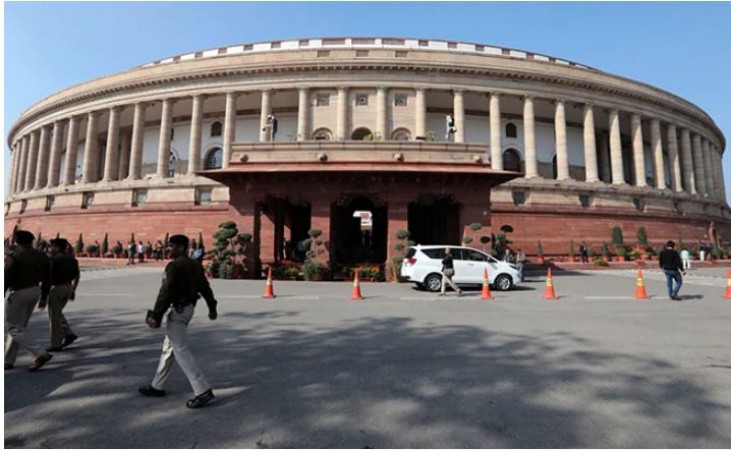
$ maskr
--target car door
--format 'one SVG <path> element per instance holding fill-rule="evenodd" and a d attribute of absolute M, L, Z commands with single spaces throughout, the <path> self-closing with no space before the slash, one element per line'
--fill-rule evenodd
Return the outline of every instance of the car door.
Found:
<path fill-rule="evenodd" d="M 478 284 L 482 282 L 482 275 L 486 261 L 486 256 L 473 249 L 462 248 L 452 250 L 460 256 L 459 267 L 455 256 L 455 281 L 467 284 Z"/>

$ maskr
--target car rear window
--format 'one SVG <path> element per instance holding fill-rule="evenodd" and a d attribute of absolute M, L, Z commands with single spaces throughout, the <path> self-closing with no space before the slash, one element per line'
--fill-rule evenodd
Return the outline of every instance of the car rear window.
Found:
<path fill-rule="evenodd" d="M 416 249 L 412 248 L 409 248 L 405 256 L 405 258 L 412 258 L 416 253 Z"/>
<path fill-rule="evenodd" d="M 422 249 L 422 252 L 430 258 L 433 259 L 443 259 L 445 255 L 445 249 L 443 248 L 434 248 L 432 249 Z"/>

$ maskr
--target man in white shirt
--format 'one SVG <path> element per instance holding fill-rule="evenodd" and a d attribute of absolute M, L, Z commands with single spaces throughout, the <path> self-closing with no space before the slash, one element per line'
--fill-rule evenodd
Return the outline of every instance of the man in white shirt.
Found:
<path fill-rule="evenodd" d="M 691 268 L 691 259 L 690 252 L 686 249 L 684 248 L 680 253 L 681 258 L 683 267 L 683 271 L 688 270 Z"/>

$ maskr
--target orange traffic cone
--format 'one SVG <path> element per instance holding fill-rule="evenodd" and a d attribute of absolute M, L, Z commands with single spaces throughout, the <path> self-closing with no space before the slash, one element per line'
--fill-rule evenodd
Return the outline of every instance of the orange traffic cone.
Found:
<path fill-rule="evenodd" d="M 265 291 L 263 298 L 275 298 L 276 296 L 273 291 L 272 274 L 272 269 L 270 265 L 269 269 L 268 274 Z"/>
<path fill-rule="evenodd" d="M 351 299 L 354 300 L 363 300 L 359 284 L 358 270 L 354 270 L 355 274 L 353 285 L 353 290 Z"/>
<path fill-rule="evenodd" d="M 483 285 L 481 299 L 484 300 L 492 300 L 493 298 L 490 291 L 488 277 L 488 273 L 487 268 L 485 268 L 483 274 Z"/>
<path fill-rule="evenodd" d="M 638 299 L 645 300 L 651 298 L 647 294 L 644 284 L 644 281 L 641 266 L 638 270 L 636 290 L 635 296 L 637 300 Z"/>
<path fill-rule="evenodd" d="M 727 299 L 731 299 L 731 270 L 730 268 L 727 272 L 727 284 L 726 291 L 722 298 Z"/>
<path fill-rule="evenodd" d="M 560 299 L 556 295 L 554 291 L 551 268 L 549 266 L 546 282 L 546 288 L 544 298 L 550 300 L 556 300 Z"/>

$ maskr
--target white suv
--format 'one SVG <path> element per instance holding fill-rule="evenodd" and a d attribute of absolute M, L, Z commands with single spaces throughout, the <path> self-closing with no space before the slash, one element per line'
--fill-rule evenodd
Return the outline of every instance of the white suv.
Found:
<path fill-rule="evenodd" d="M 459 285 L 482 285 L 484 269 L 488 269 L 488 283 L 498 290 L 505 291 L 522 282 L 523 276 L 521 268 L 513 264 L 497 260 L 493 257 L 473 248 L 441 245 L 418 245 L 409 248 L 402 263 L 400 273 L 402 277 L 417 284 L 418 287 L 434 292 L 441 291 L 442 278 L 441 269 L 446 247 L 450 248 L 453 259 L 455 274 L 452 280 Z"/>

